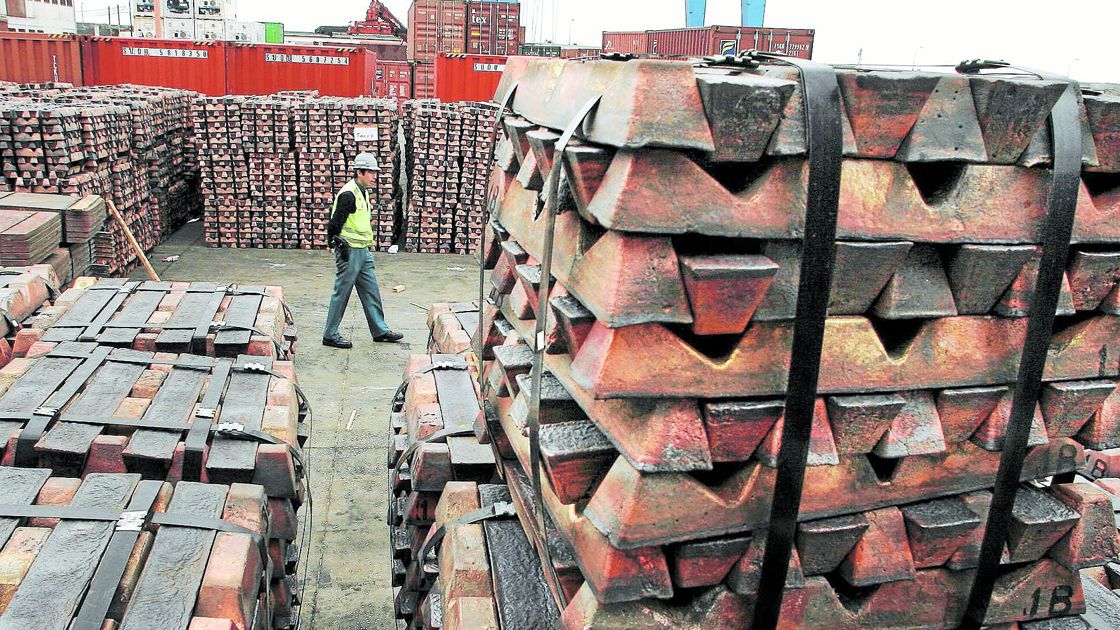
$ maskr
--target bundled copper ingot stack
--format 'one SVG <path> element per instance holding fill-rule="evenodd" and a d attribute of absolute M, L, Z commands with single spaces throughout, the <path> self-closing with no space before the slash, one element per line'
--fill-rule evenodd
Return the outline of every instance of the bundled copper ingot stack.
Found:
<path fill-rule="evenodd" d="M 437 100 L 414 100 L 403 103 L 409 186 L 405 214 L 404 248 L 408 251 L 427 253 L 470 253 L 475 251 L 481 233 L 486 186 L 492 149 L 493 126 L 497 108 L 493 103 L 443 103 Z"/>
<path fill-rule="evenodd" d="M 699 67 L 677 62 L 572 62 L 514 59 L 498 92 L 520 81 L 491 182 L 496 210 L 482 255 L 490 276 L 483 398 L 492 406 L 491 435 L 528 472 L 529 379 L 539 290 L 550 291 L 540 412 L 544 509 L 575 552 L 580 578 L 561 582 L 570 600 L 562 616 L 567 628 L 749 627 L 774 483 L 794 315 L 806 171 L 803 104 L 796 72 L 789 67 Z M 1047 119 L 1064 83 L 1020 78 L 838 70 L 845 144 L 835 273 L 796 548 L 782 611 L 783 628 L 956 627 L 963 616 L 1000 456 L 1033 290 L 1050 176 Z M 1012 624 L 1084 613 L 1085 593 L 1076 572 L 1116 561 L 1118 538 L 1101 516 L 1108 499 L 1091 485 L 1035 482 L 1077 468 L 1086 449 L 1120 445 L 1118 307 L 1120 98 L 1088 92 L 1084 97 L 1084 172 L 1073 245 L 1001 575 L 990 603 L 987 624 Z M 602 97 L 562 157 L 552 283 L 540 279 L 547 214 L 539 213 L 560 135 L 586 102 Z M 521 508 L 527 529 L 536 527 L 534 510 Z"/>
<path fill-rule="evenodd" d="M 473 429 L 480 410 L 476 386 L 477 380 L 465 357 L 458 355 L 413 355 L 406 366 L 404 377 L 405 384 L 394 403 L 391 415 L 391 430 L 388 448 L 388 465 L 390 470 L 389 525 L 394 557 L 392 571 L 394 587 L 400 587 L 395 598 L 395 615 L 409 622 L 417 616 L 419 607 L 426 598 L 438 569 L 434 562 L 422 563 L 417 557 L 436 520 L 436 509 L 445 486 L 451 481 L 491 483 L 496 479 L 495 458 L 489 447 L 478 442 Z"/>
<path fill-rule="evenodd" d="M 151 248 L 197 212 L 196 186 L 197 158 L 184 141 L 190 132 L 189 108 L 192 92 L 135 86 L 106 86 L 81 88 L 65 85 L 23 85 L 16 91 L 4 92 L 0 100 L 0 163 L 5 181 L 4 190 L 85 196 L 95 194 L 113 201 L 145 250 Z M 135 255 L 119 225 L 111 222 L 90 241 L 72 243 L 82 246 L 77 254 L 81 259 L 96 258 L 94 271 L 101 275 L 124 274 L 135 261 Z"/>
<path fill-rule="evenodd" d="M 249 286 L 195 282 L 128 281 L 121 279 L 88 280 L 61 293 L 51 309 L 42 312 L 33 325 L 17 332 L 16 343 L 19 355 L 37 356 L 52 351 L 61 343 L 76 341 L 96 342 L 102 345 L 152 352 L 191 352 L 210 356 L 235 357 L 242 354 L 291 361 L 297 334 L 291 315 L 283 301 L 283 289 L 277 286 Z"/>
<path fill-rule="evenodd" d="M 0 371 L 0 424 L 5 436 L 0 464 L 0 491 L 17 502 L 35 499 L 4 478 L 15 467 L 33 467 L 45 476 L 95 478 L 107 476 L 172 484 L 199 497 L 198 516 L 219 517 L 222 497 L 248 491 L 264 521 L 260 551 L 250 545 L 251 553 L 216 542 L 212 530 L 198 562 L 163 558 L 154 551 L 128 584 L 115 610 L 137 607 L 132 627 L 187 627 L 191 616 L 190 605 L 165 620 L 159 611 L 192 603 L 178 594 L 198 591 L 197 576 L 213 572 L 228 601 L 241 602 L 241 607 L 196 609 L 192 616 L 234 619 L 232 628 L 290 628 L 298 621 L 298 583 L 295 572 L 307 531 L 301 533 L 296 514 L 308 496 L 300 449 L 309 432 L 308 416 L 291 361 L 244 353 L 245 344 L 234 343 L 232 357 L 222 350 L 222 331 L 191 345 L 189 338 L 199 332 L 177 327 L 176 320 L 199 319 L 199 301 L 215 302 L 198 282 L 176 292 L 138 291 L 117 314 L 90 308 L 89 295 L 111 295 L 119 292 L 93 289 L 75 299 L 64 294 L 65 314 L 46 330 L 44 340 L 55 334 L 80 340 L 36 344 L 27 358 L 17 358 Z M 102 326 L 75 328 L 66 322 L 82 312 L 103 322 L 143 322 L 148 294 L 162 302 L 181 300 L 180 308 L 150 328 L 168 327 L 159 333 L 106 325 L 100 335 L 87 335 Z M 31 574 L 61 570 L 58 555 L 28 555 L 27 591 L 42 590 Z M 227 322 L 246 310 L 235 303 L 252 292 L 246 286 L 223 313 Z M 11 611 L 0 614 L 0 626 L 14 619 L 38 619 L 28 606 L 16 617 Z M 78 482 L 65 481 L 63 505 L 72 497 Z M 140 337 L 149 337 L 157 348 L 136 351 Z M 58 613 L 51 608 L 50 623 L 59 623 L 74 611 Z M 81 561 L 94 570 L 97 550 Z M 184 343 L 161 345 L 158 338 L 167 336 Z M 154 581 L 146 595 L 140 595 L 145 580 Z M 178 353 L 183 344 L 199 354 Z M 62 542 L 48 538 L 43 550 Z M 121 335 L 137 337 L 131 346 Z M 153 601 L 160 591 L 164 602 Z M 52 627 L 45 621 L 33 627 Z M 218 562 L 205 565 L 207 556 Z"/>
<path fill-rule="evenodd" d="M 434 303 L 429 311 L 428 324 L 430 334 L 428 351 L 432 354 L 464 354 L 472 350 L 472 339 L 478 334 L 479 320 L 479 311 L 477 302 L 468 303 Z"/>
<path fill-rule="evenodd" d="M 96 596 L 110 596 L 104 613 L 105 627 L 126 629 L 213 630 L 286 628 L 285 610 L 270 592 L 269 579 L 284 566 L 277 567 L 269 554 L 262 553 L 258 542 L 285 525 L 281 517 L 271 512 L 262 485 L 171 483 L 143 479 L 138 474 L 94 473 L 79 479 L 52 474 L 49 469 L 0 467 L 0 484 L 6 506 L 34 506 L 49 513 L 69 508 L 106 513 L 136 513 L 153 516 L 169 516 L 187 524 L 196 519 L 217 519 L 241 529 L 229 531 L 138 522 L 138 533 L 130 535 L 114 521 L 40 517 L 0 519 L 0 585 L 0 627 L 28 627 L 63 630 L 81 616 L 88 623 Z"/>
<path fill-rule="evenodd" d="M 321 98 L 315 92 L 284 92 L 268 96 L 200 98 L 194 103 L 195 144 L 202 156 L 202 187 L 206 210 L 204 229 L 208 246 L 321 249 L 327 247 L 327 228 L 335 193 L 352 177 L 351 162 L 359 152 L 373 152 L 383 167 L 371 195 L 377 247 L 387 250 L 394 236 L 394 167 L 396 107 L 393 101 L 365 98 Z"/>

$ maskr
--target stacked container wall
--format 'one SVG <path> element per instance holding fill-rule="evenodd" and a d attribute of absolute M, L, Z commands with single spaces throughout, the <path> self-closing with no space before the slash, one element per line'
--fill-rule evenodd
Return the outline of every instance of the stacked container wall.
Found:
<path fill-rule="evenodd" d="M 36 83 L 58 81 L 83 86 L 82 61 L 79 39 L 75 36 L 66 36 L 16 33 L 4 33 L 0 38 L 0 81 L 7 81 L 23 83 Z"/>
<path fill-rule="evenodd" d="M 132 16 L 149 16 L 154 17 L 155 5 L 156 0 L 132 0 L 131 7 Z"/>
<path fill-rule="evenodd" d="M 227 47 L 221 43 L 142 39 L 134 38 L 103 38 L 85 38 L 82 43 L 82 60 L 83 74 L 88 85 L 103 85 L 129 83 L 187 89 L 214 96 L 226 95 L 226 75 Z"/>
<path fill-rule="evenodd" d="M 258 22 L 236 21 L 231 20 L 224 22 L 225 27 L 223 40 L 235 42 L 246 43 L 267 43 L 266 36 L 266 24 Z"/>
<path fill-rule="evenodd" d="M 408 59 L 424 62 L 434 62 L 436 56 L 441 53 L 461 54 L 465 52 L 466 36 L 466 2 L 462 0 L 415 0 L 409 10 L 408 51 Z"/>
<path fill-rule="evenodd" d="M 437 60 L 435 66 L 435 96 L 444 102 L 465 101 L 486 101 L 492 99 L 505 68 L 506 56 L 453 56 L 441 55 Z"/>
<path fill-rule="evenodd" d="M 559 52 L 559 57 L 566 59 L 589 58 L 596 58 L 600 56 L 603 50 L 596 48 L 561 48 Z"/>
<path fill-rule="evenodd" d="M 188 18 L 162 18 L 162 38 L 169 39 L 189 40 L 202 39 L 207 39 L 204 37 L 200 37 L 196 27 L 195 20 Z M 157 30 L 157 36 L 161 33 Z"/>
<path fill-rule="evenodd" d="M 195 27 L 195 39 L 200 40 L 207 40 L 222 41 L 227 39 L 227 26 L 228 22 L 224 20 L 203 20 L 199 19 L 194 21 Z"/>
<path fill-rule="evenodd" d="M 157 34 L 156 22 L 156 18 L 144 16 L 135 16 L 132 21 L 132 31 L 133 37 L 142 38 L 155 38 Z"/>
<path fill-rule="evenodd" d="M 376 67 L 376 56 L 369 51 L 359 48 L 334 48 L 264 44 L 228 44 L 227 87 L 229 94 L 268 94 L 286 90 L 318 90 L 322 95 L 352 97 L 372 94 Z"/>
<path fill-rule="evenodd" d="M 612 53 L 633 54 L 638 55 L 645 54 L 649 54 L 648 45 L 648 32 L 604 32 L 602 49 L 604 53 Z"/>
<path fill-rule="evenodd" d="M 214 19 L 219 20 L 236 19 L 237 15 L 236 4 L 236 0 L 194 0 L 195 6 L 195 17 L 202 19 Z"/>

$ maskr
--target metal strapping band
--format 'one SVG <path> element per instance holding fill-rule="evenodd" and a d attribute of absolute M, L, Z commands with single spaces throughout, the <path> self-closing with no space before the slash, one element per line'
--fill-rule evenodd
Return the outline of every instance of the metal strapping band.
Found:
<path fill-rule="evenodd" d="M 834 269 L 843 141 L 839 88 L 833 68 L 826 65 L 777 55 L 753 53 L 749 56 L 786 63 L 798 68 L 805 109 L 809 171 L 802 257 L 782 433 L 765 550 L 752 627 L 761 630 L 773 630 L 778 624 L 791 554 L 793 549 L 804 481 L 830 291 Z"/>
<path fill-rule="evenodd" d="M 411 458 L 419 448 L 426 444 L 435 443 L 450 437 L 456 437 L 472 435 L 475 434 L 473 428 L 467 428 L 446 428 L 436 432 L 423 439 L 412 442 L 397 461 L 393 471 L 398 473 L 406 465 L 411 466 Z"/>
<path fill-rule="evenodd" d="M 563 132 L 555 145 L 552 164 L 546 185 L 547 194 L 539 210 L 547 211 L 544 250 L 541 262 L 541 281 L 539 289 L 536 326 L 532 347 L 533 355 L 531 400 L 529 418 L 530 468 L 529 474 L 536 503 L 540 507 L 536 515 L 536 524 L 543 537 L 547 530 L 542 491 L 540 440 L 540 411 L 542 382 L 544 370 L 545 338 L 551 308 L 549 302 L 552 273 L 556 218 L 560 211 L 559 184 L 566 147 L 578 129 L 597 107 L 602 99 L 601 94 L 585 103 Z M 552 590 L 560 600 L 558 608 L 563 610 L 567 604 L 565 595 L 557 574 L 547 545 L 542 545 L 542 567 Z"/>
<path fill-rule="evenodd" d="M 435 362 L 413 373 L 399 385 L 393 397 L 393 405 L 402 404 L 408 387 L 415 379 L 427 374 L 440 370 L 459 371 L 467 371 L 470 367 L 465 362 L 461 364 L 442 361 Z"/>
<path fill-rule="evenodd" d="M 424 563 L 428 562 L 429 555 L 437 551 L 446 535 L 447 531 L 456 527 L 477 524 L 487 521 L 502 518 L 517 517 L 514 505 L 509 502 L 499 502 L 486 507 L 473 511 L 449 521 L 438 528 L 425 540 L 417 557 L 417 561 L 421 563 L 421 570 Z"/>
<path fill-rule="evenodd" d="M 1050 113 L 1053 143 L 1053 167 L 1052 182 L 1048 197 L 1048 212 L 1043 230 L 1042 255 L 1018 375 L 1014 387 L 1013 401 L 979 559 L 976 577 L 972 587 L 962 628 L 980 628 L 985 618 L 1005 546 L 1035 410 L 1038 401 L 1071 240 L 1081 179 L 1082 137 L 1076 83 L 1068 79 L 1029 70 L 1038 77 L 1067 81 L 1068 85 Z M 960 67 L 961 72 L 972 73 L 985 68 L 1010 68 L 1006 63 L 967 62 Z"/>

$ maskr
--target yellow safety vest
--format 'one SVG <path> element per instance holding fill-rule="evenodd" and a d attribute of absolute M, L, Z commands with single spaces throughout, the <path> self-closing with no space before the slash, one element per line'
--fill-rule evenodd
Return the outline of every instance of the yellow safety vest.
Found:
<path fill-rule="evenodd" d="M 374 244 L 375 238 L 372 223 L 372 217 L 367 196 L 357 181 L 352 179 L 340 189 L 332 205 L 332 215 L 337 208 L 339 196 L 346 192 L 350 192 L 354 195 L 356 208 L 354 212 L 350 214 L 341 231 L 341 236 L 352 248 L 369 248 Z"/>

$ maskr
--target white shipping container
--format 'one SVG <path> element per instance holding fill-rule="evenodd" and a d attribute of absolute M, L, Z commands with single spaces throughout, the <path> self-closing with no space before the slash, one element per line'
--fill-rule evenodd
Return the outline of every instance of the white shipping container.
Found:
<path fill-rule="evenodd" d="M 156 38 L 156 18 L 148 16 L 135 16 L 132 21 L 132 36 L 139 38 Z"/>
<path fill-rule="evenodd" d="M 230 20 L 225 22 L 225 40 L 230 41 L 249 43 L 265 43 L 265 24 L 258 22 L 251 22 Z"/>
<path fill-rule="evenodd" d="M 237 11 L 236 0 L 194 0 L 195 7 L 195 15 L 197 18 L 208 19 L 227 20 L 236 19 L 237 15 Z"/>
<path fill-rule="evenodd" d="M 195 38 L 199 40 L 223 40 L 226 36 L 226 21 L 222 20 L 200 19 L 194 20 L 195 26 Z"/>
<path fill-rule="evenodd" d="M 168 39 L 181 39 L 192 40 L 196 39 L 195 24 L 193 19 L 175 18 L 162 18 L 163 26 L 163 38 Z"/>
<path fill-rule="evenodd" d="M 193 0 L 160 0 L 164 3 L 161 8 L 162 13 L 161 17 L 165 19 L 172 18 L 180 18 L 185 19 L 194 17 L 194 11 Z"/>
<path fill-rule="evenodd" d="M 156 0 L 132 0 L 131 4 L 132 10 L 132 15 L 134 18 L 139 16 L 150 17 L 154 16 L 155 4 Z M 133 31 L 136 32 L 135 19 L 134 21 Z"/>

